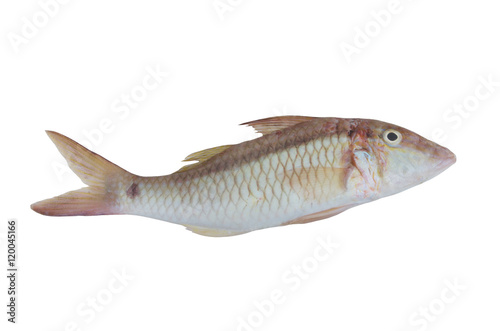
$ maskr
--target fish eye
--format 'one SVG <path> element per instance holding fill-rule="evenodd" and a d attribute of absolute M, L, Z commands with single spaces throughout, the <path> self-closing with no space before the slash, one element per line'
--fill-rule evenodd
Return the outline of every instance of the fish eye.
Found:
<path fill-rule="evenodd" d="M 389 129 L 391 130 L 386 130 L 383 135 L 383 138 L 386 143 L 390 145 L 397 145 L 401 142 L 402 138 L 402 134 L 399 132 L 395 130 L 393 130 Z"/>

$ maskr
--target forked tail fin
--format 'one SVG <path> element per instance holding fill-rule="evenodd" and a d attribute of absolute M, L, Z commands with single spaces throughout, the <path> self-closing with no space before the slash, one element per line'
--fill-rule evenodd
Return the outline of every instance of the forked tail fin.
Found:
<path fill-rule="evenodd" d="M 41 214 L 51 216 L 99 215 L 103 215 L 116 214 L 120 213 L 116 205 L 116 195 L 109 189 L 111 184 L 126 176 L 133 176 L 133 175 L 116 165 L 65 136 L 56 132 L 50 131 L 46 131 L 49 137 L 54 143 L 67 162 L 71 170 L 88 186 L 78 190 L 68 192 L 59 196 L 37 202 L 31 205 L 32 209 Z"/>

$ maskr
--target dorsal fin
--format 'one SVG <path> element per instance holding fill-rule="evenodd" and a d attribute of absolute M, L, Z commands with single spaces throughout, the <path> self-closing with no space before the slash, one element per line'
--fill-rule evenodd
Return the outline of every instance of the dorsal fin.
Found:
<path fill-rule="evenodd" d="M 202 150 L 197 152 L 192 153 L 186 157 L 183 161 L 196 161 L 203 162 L 220 153 L 232 146 L 233 145 L 221 145 L 223 146 L 219 146 Z"/>
<path fill-rule="evenodd" d="M 233 145 L 222 145 L 224 146 L 219 146 L 202 150 L 191 154 L 186 157 L 183 161 L 198 161 L 198 162 L 181 167 L 176 173 L 183 172 L 198 167 L 202 163 L 206 161 L 216 155 L 221 153 Z"/>
<path fill-rule="evenodd" d="M 268 134 L 272 132 L 296 125 L 296 124 L 312 120 L 317 117 L 299 116 L 278 116 L 276 117 L 271 117 L 243 123 L 240 125 L 245 125 L 252 126 L 258 133 L 262 133 L 264 135 Z"/>

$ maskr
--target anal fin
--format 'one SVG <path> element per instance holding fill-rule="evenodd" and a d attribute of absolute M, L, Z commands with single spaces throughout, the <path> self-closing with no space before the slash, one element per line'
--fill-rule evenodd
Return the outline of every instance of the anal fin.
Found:
<path fill-rule="evenodd" d="M 248 231 L 240 231 L 221 229 L 208 228 L 197 226 L 189 225 L 185 225 L 187 229 L 193 232 L 194 233 L 205 236 L 214 237 L 220 237 L 233 236 L 243 234 L 247 232 Z"/>

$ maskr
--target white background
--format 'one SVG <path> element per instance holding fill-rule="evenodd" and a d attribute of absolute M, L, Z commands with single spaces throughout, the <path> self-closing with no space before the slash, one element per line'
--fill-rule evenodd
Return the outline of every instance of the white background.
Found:
<path fill-rule="evenodd" d="M 1 250 L 5 252 L 7 219 L 18 219 L 19 234 L 18 324 L 6 323 L 7 279 L 0 281 L 2 330 L 396 330 L 499 330 L 500 301 L 500 231 L 498 212 L 498 134 L 500 89 L 498 85 L 469 112 L 453 113 L 453 107 L 469 101 L 473 106 L 477 89 L 485 92 L 479 77 L 500 83 L 499 8 L 491 1 L 401 1 L 382 28 L 372 14 L 392 8 L 389 1 L 220 1 L 232 7 L 228 12 L 218 13 L 211 1 L 70 1 L 57 7 L 45 23 L 41 2 L 24 0 L 0 4 L 1 48 L 0 72 L 2 124 Z M 442 130 L 446 137 L 439 140 L 457 155 L 458 163 L 433 180 L 395 196 L 355 208 L 336 217 L 311 224 L 269 229 L 229 238 L 204 238 L 167 222 L 132 216 L 71 217 L 49 218 L 30 210 L 29 204 L 83 186 L 71 172 L 58 176 L 54 166 L 65 162 L 43 130 L 55 130 L 83 143 L 87 134 L 94 133 L 93 150 L 130 171 L 142 175 L 165 175 L 177 170 L 186 154 L 205 148 L 248 140 L 258 136 L 251 128 L 237 126 L 244 121 L 285 114 L 372 118 L 396 123 L 433 140 L 433 130 Z M 170 73 L 132 109 L 113 112 L 122 95 L 139 90 L 149 68 Z M 321 240 L 340 243 L 324 261 L 313 260 Z M 289 282 L 293 268 L 306 263 L 308 278 Z M 361 46 L 347 61 L 340 45 Z M 267 301 L 276 293 L 282 293 L 281 300 L 271 308 Z M 115 273 L 124 273 L 131 279 L 115 283 Z M 40 27 L 30 33 L 26 25 L 35 20 Z M 96 133 L 101 121 L 107 122 L 107 132 Z M 359 31 L 369 27 L 371 36 L 363 39 Z M 256 301 L 267 308 L 265 315 L 256 308 Z M 94 311 L 87 303 L 97 297 Z M 458 289 L 449 290 L 450 283 L 458 283 Z"/>

